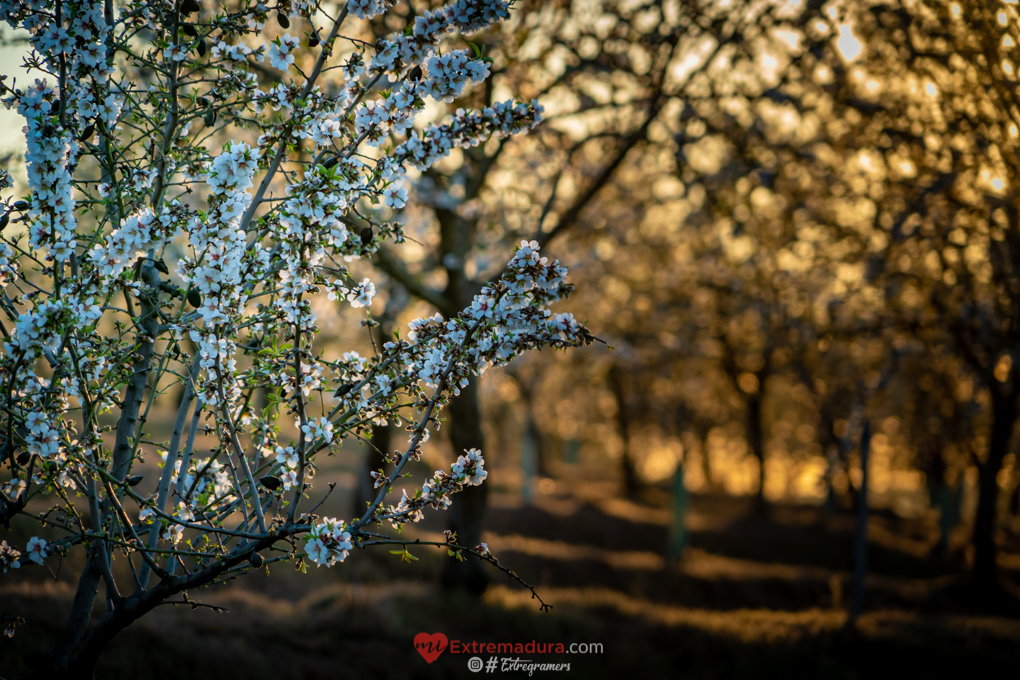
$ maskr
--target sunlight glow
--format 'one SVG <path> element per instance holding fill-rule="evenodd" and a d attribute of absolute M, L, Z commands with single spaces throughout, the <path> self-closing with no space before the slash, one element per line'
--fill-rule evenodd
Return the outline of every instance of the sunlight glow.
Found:
<path fill-rule="evenodd" d="M 839 36 L 836 42 L 837 49 L 847 63 L 851 63 L 858 59 L 863 51 L 863 47 L 859 39 L 853 33 L 851 24 L 842 24 L 839 28 Z"/>

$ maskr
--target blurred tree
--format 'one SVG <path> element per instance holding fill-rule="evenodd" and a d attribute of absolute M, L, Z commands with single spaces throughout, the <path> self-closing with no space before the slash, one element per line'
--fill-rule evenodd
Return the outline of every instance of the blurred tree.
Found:
<path fill-rule="evenodd" d="M 1018 124 L 1020 120 L 1012 52 L 1018 41 L 1016 7 L 1007 3 L 878 2 L 864 7 L 832 3 L 783 34 L 771 28 L 771 61 L 763 59 L 762 41 L 742 41 L 699 75 L 700 97 L 689 101 L 677 133 L 677 150 L 690 209 L 684 221 L 741 258 L 713 259 L 730 276 L 715 288 L 741 303 L 722 315 L 731 327 L 750 317 L 756 321 L 735 334 L 715 325 L 728 374 L 753 385 L 752 366 L 769 367 L 762 349 L 789 342 L 788 330 L 798 318 L 817 328 L 857 317 L 875 327 L 895 325 L 901 335 L 914 335 L 929 344 L 943 343 L 971 372 L 991 420 L 986 450 L 972 460 L 978 469 L 979 501 L 973 536 L 975 585 L 994 585 L 999 478 L 1014 430 L 1020 386 L 1018 319 L 1020 312 L 1020 230 L 1017 221 Z M 761 427 L 748 423 L 749 446 L 757 453 Z M 759 405 L 752 398 L 746 410 L 752 419 Z M 759 289 L 746 290 L 756 276 L 765 284 Z M 740 350 L 751 356 L 751 364 L 740 364 Z M 728 35 L 725 26 L 717 28 L 717 41 Z M 811 369 L 812 382 L 824 376 Z"/>
<path fill-rule="evenodd" d="M 960 519 L 965 469 L 974 462 L 975 426 L 980 423 L 981 409 L 973 400 L 969 388 L 965 391 L 961 384 L 968 380 L 967 369 L 955 360 L 944 345 L 924 348 L 902 367 L 900 378 L 909 395 L 904 401 L 904 418 L 909 438 L 916 448 L 916 465 L 925 474 L 931 505 L 939 510 L 939 539 L 935 549 L 941 556 L 949 558 L 951 533 Z"/>
<path fill-rule="evenodd" d="M 979 498 L 973 536 L 975 585 L 991 587 L 996 580 L 996 517 L 999 500 L 998 478 L 1014 431 L 1020 387 L 1018 317 L 1020 313 L 1020 233 L 1017 208 L 1017 122 L 1020 118 L 1011 52 L 1017 43 L 1017 10 L 1010 3 L 958 2 L 870 3 L 867 7 L 834 4 L 790 41 L 795 57 L 776 86 L 762 91 L 741 107 L 727 101 L 729 112 L 779 110 L 796 132 L 783 140 L 768 137 L 775 125 L 756 135 L 752 117 L 731 116 L 748 129 L 740 145 L 754 144 L 769 176 L 765 184 L 759 171 L 757 184 L 778 192 L 802 225 L 822 228 L 830 233 L 826 245 L 838 281 L 861 281 L 871 316 L 932 344 L 943 343 L 974 377 L 991 421 L 986 450 L 976 457 Z"/>
<path fill-rule="evenodd" d="M 901 328 L 932 344 L 942 343 L 965 364 L 979 386 L 991 420 L 986 450 L 977 456 L 979 502 L 973 531 L 975 585 L 993 587 L 996 575 L 996 517 L 999 500 L 998 477 L 1014 431 L 1020 387 L 1018 316 L 1020 312 L 1020 226 L 1017 222 L 1017 123 L 1019 114 L 1012 52 L 1018 38 L 1016 8 L 1007 3 L 969 2 L 879 3 L 832 13 L 828 26 L 819 26 L 803 47 L 812 75 L 782 90 L 800 112 L 825 106 L 828 120 L 812 147 L 817 164 L 828 171 L 811 207 L 814 219 L 833 222 L 859 236 L 865 278 L 883 286 L 887 310 L 895 314 Z"/>
<path fill-rule="evenodd" d="M 460 173 L 439 165 L 418 183 L 415 207 L 422 222 L 440 224 L 440 238 L 402 262 L 383 252 L 378 263 L 414 295 L 445 312 L 495 273 L 480 247 L 533 236 L 543 243 L 563 238 L 562 252 L 589 247 L 599 264 L 579 271 L 591 287 L 582 297 L 594 326 L 633 356 L 608 371 L 584 418 L 621 419 L 615 429 L 633 433 L 668 418 L 690 421 L 690 408 L 720 425 L 740 411 L 748 450 L 758 462 L 759 508 L 768 485 L 769 450 L 786 445 L 773 429 L 801 417 L 810 420 L 829 469 L 823 478 L 831 501 L 842 487 L 855 498 L 850 466 L 855 446 L 851 423 L 891 346 L 910 355 L 890 384 L 904 403 L 881 406 L 907 421 L 921 468 L 947 523 L 955 513 L 950 490 L 970 464 L 978 468 L 979 502 L 973 537 L 975 584 L 994 583 L 996 518 L 1002 469 L 1015 427 L 1020 381 L 1017 331 L 1020 253 L 1016 198 L 1018 107 L 1012 54 L 1018 38 L 1015 5 L 1006 2 L 928 2 L 821 3 L 595 3 L 580 10 L 565 3 L 523 4 L 509 41 L 482 40 L 496 62 L 493 89 L 472 96 L 487 98 L 504 85 L 541 96 L 550 116 L 545 128 L 528 138 L 471 150 Z M 621 457 L 621 474 L 629 490 L 640 484 L 642 460 L 632 452 Z M 477 393 L 469 392 L 450 413 L 451 420 L 478 418 Z M 984 450 L 974 452 L 975 432 L 988 428 Z M 711 424 L 697 425 L 704 453 Z M 805 391 L 777 392 L 794 378 Z M 702 477 L 714 476 L 705 454 Z M 600 396 L 617 403 L 610 414 Z"/>
<path fill-rule="evenodd" d="M 631 126 L 605 129 L 610 104 L 585 108 L 584 59 L 576 58 L 577 93 L 544 136 L 526 139 L 511 157 L 553 187 L 543 201 L 525 171 L 515 173 L 498 205 L 509 233 L 519 236 L 526 212 L 509 206 L 539 203 L 544 239 L 582 222 L 569 236 L 570 247 L 590 247 L 600 264 L 580 271 L 591 286 L 582 297 L 598 330 L 637 356 L 606 390 L 652 392 L 655 373 L 684 383 L 655 393 L 654 407 L 631 416 L 628 429 L 658 420 L 660 410 L 676 410 L 694 395 L 721 416 L 742 410 L 747 447 L 759 463 L 758 495 L 764 494 L 773 427 L 799 409 L 816 422 L 817 440 L 830 460 L 828 480 L 849 476 L 854 436 L 850 425 L 893 346 L 911 358 L 899 367 L 880 408 L 908 420 L 919 452 L 915 460 L 938 498 L 971 464 L 977 468 L 979 501 L 973 530 L 975 584 L 994 584 L 999 493 L 1020 399 L 1020 229 L 1018 207 L 1020 116 L 1013 51 L 1019 38 L 1015 3 L 902 1 L 868 3 L 740 4 L 681 3 L 673 27 L 680 37 L 657 119 L 636 116 L 641 107 L 627 107 Z M 642 155 L 589 154 L 622 130 L 643 131 Z M 564 146 L 566 122 L 589 110 L 603 126 L 583 142 Z M 792 377 L 807 389 L 801 396 L 771 392 Z M 623 49 L 615 34 L 610 45 L 595 42 L 605 55 Z M 951 495 L 939 501 L 948 520 L 954 513 Z M 600 102 L 618 102 L 604 82 Z"/>
<path fill-rule="evenodd" d="M 562 2 L 519 2 L 502 36 L 482 34 L 473 38 L 485 55 L 493 59 L 491 85 L 481 92 L 470 93 L 450 106 L 486 106 L 507 88 L 522 87 L 524 95 L 538 98 L 548 107 L 548 122 L 522 144 L 497 142 L 469 149 L 426 172 L 416 187 L 414 207 L 423 223 L 438 223 L 439 240 L 423 243 L 422 253 L 401 260 L 389 251 L 380 251 L 376 264 L 415 296 L 448 317 L 465 306 L 484 283 L 497 274 L 492 246 L 501 244 L 505 250 L 521 239 L 535 239 L 544 246 L 574 226 L 595 195 L 607 184 L 632 150 L 646 142 L 648 131 L 668 100 L 667 77 L 680 37 L 677 15 L 653 3 L 638 5 L 614 2 L 594 3 L 583 13 Z M 477 381 L 473 381 L 448 407 L 453 449 L 484 448 Z M 488 488 L 477 487 L 459 497 L 449 516 L 450 527 L 464 541 L 480 541 Z M 480 592 L 486 585 L 486 575 L 474 562 L 452 563 L 443 581 Z M 412 3 L 408 21 L 414 16 L 416 3 Z"/>

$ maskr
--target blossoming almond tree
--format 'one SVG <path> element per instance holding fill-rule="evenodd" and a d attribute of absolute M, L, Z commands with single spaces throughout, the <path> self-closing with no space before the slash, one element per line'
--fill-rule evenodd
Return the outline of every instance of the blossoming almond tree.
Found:
<path fill-rule="evenodd" d="M 4 203 L 0 247 L 0 379 L 5 385 L 0 423 L 0 522 L 32 520 L 47 528 L 24 544 L 0 542 L 0 572 L 31 566 L 78 551 L 85 557 L 70 613 L 43 672 L 90 677 L 106 643 L 133 621 L 185 591 L 215 584 L 278 560 L 333 566 L 355 548 L 409 543 L 385 532 L 419 520 L 426 508 L 448 508 L 453 494 L 486 478 L 482 454 L 470 449 L 414 492 L 390 499 L 394 483 L 439 423 L 438 414 L 470 377 L 533 348 L 578 346 L 592 342 L 591 333 L 568 314 L 551 313 L 548 305 L 571 291 L 563 268 L 539 255 L 537 243 L 522 242 L 505 271 L 456 316 L 419 319 L 368 358 L 352 352 L 329 358 L 316 348 L 316 296 L 357 308 L 369 307 L 376 289 L 369 279 L 356 280 L 346 265 L 387 241 L 403 242 L 401 226 L 389 219 L 406 201 L 405 178 L 460 149 L 529 129 L 540 121 L 540 106 L 509 101 L 428 124 L 414 122 L 429 98 L 448 102 L 489 75 L 488 64 L 455 42 L 509 16 L 510 0 L 457 0 L 417 16 L 411 29 L 371 45 L 347 35 L 353 23 L 388 11 L 383 0 L 350 0 L 345 4 L 289 0 L 272 7 L 244 0 L 227 8 L 186 0 L 75 2 L 68 0 L 0 1 L 4 20 L 30 35 L 26 66 L 48 74 L 44 80 L 3 82 L 5 102 L 26 118 L 28 195 Z M 407 420 L 408 445 L 387 455 L 392 471 L 376 473 L 377 494 L 362 516 L 341 520 L 315 515 L 328 492 L 311 490 L 317 455 L 367 433 L 374 422 Z M 158 397 L 176 385 L 182 393 L 170 440 L 157 445 L 146 419 Z M 136 464 L 156 451 L 163 461 L 155 489 L 146 494 Z M 454 557 L 476 556 L 500 566 L 484 545 L 462 546 L 449 532 L 442 543 Z M 105 589 L 107 611 L 88 627 L 100 585 Z M 277 69 L 275 87 L 259 87 L 265 69 Z M 210 451 L 197 446 L 197 432 L 212 433 Z M 343 79 L 340 87 L 321 86 L 327 71 Z M 306 43 L 315 59 L 295 59 Z"/>

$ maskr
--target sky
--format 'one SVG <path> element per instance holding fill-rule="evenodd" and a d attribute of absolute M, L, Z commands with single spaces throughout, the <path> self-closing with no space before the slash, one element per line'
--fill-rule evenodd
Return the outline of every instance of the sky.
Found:
<path fill-rule="evenodd" d="M 21 131 L 24 125 L 24 119 L 13 110 L 8 110 L 0 104 L 0 154 L 5 154 L 12 151 L 23 152 L 25 148 L 25 140 Z M 20 84 L 26 81 L 24 71 L 20 68 L 23 56 L 27 50 L 22 46 L 0 46 L 0 74 L 8 76 L 7 85 L 11 85 L 16 76 Z M 7 39 L 11 34 L 10 29 L 6 26 L 0 26 L 0 35 Z"/>

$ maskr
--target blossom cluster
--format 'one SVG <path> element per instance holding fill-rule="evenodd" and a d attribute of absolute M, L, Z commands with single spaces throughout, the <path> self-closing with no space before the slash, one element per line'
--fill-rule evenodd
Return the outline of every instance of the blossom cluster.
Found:
<path fill-rule="evenodd" d="M 43 564 L 45 559 L 50 553 L 53 546 L 44 538 L 33 536 L 28 541 L 24 554 L 6 541 L 0 542 L 0 573 L 5 573 L 10 569 L 19 569 L 26 558 L 36 564 Z"/>
<path fill-rule="evenodd" d="M 21 565 L 20 560 L 22 553 L 5 540 L 0 541 L 0 571 L 5 574 L 10 570 L 19 568 Z"/>
<path fill-rule="evenodd" d="M 174 200 L 162 206 L 159 217 L 148 207 L 128 218 L 106 238 L 105 243 L 94 245 L 89 254 L 91 260 L 96 264 L 103 282 L 107 288 L 121 278 L 125 271 L 146 255 L 148 250 L 174 237 L 185 217 L 187 212 L 179 201 Z"/>
<path fill-rule="evenodd" d="M 434 55 L 427 60 L 427 74 L 424 91 L 426 95 L 443 102 L 452 102 L 462 94 L 469 81 L 475 84 L 483 82 L 489 75 L 489 67 L 487 62 L 470 58 L 467 50 L 459 50 L 440 55 Z"/>
<path fill-rule="evenodd" d="M 262 61 L 264 57 L 265 46 L 260 46 L 254 49 L 244 43 L 230 44 L 224 41 L 219 41 L 211 50 L 213 62 L 222 61 L 229 68 L 233 65 L 245 64 L 249 56 L 253 57 L 258 61 Z M 293 63 L 292 59 L 289 63 Z"/>
<path fill-rule="evenodd" d="M 359 283 L 352 283 L 339 279 L 335 280 L 330 288 L 328 297 L 330 300 L 345 299 L 356 309 L 370 306 L 376 293 L 376 285 L 369 279 L 365 278 Z"/>
<path fill-rule="evenodd" d="M 15 252 L 8 244 L 0 242 L 0 290 L 7 287 L 7 285 L 13 282 L 17 279 L 18 266 L 15 257 Z"/>
<path fill-rule="evenodd" d="M 212 510 L 218 507 L 227 507 L 234 499 L 232 493 L 233 487 L 230 476 L 230 468 L 214 458 L 193 458 L 187 461 L 177 457 L 174 467 L 170 472 L 169 480 L 171 485 L 183 490 L 183 494 L 188 502 L 189 510 L 200 508 Z M 140 512 L 140 517 L 144 522 L 153 519 L 156 515 L 150 510 Z M 164 467 L 166 462 L 166 452 L 161 452 Z"/>
<path fill-rule="evenodd" d="M 75 238 L 76 221 L 72 193 L 72 178 L 70 168 L 76 161 L 79 149 L 78 143 L 69 132 L 53 125 L 51 116 L 54 105 L 59 107 L 55 90 L 43 81 L 37 80 L 35 86 L 29 89 L 19 98 L 18 112 L 26 118 L 26 160 L 28 167 L 29 184 L 32 190 L 31 208 L 29 214 L 29 229 L 30 245 L 34 248 L 47 247 L 54 258 L 61 262 L 69 259 L 77 244 Z"/>
<path fill-rule="evenodd" d="M 436 53 L 440 42 L 452 33 L 470 35 L 509 17 L 510 0 L 457 0 L 452 3 L 418 16 L 411 31 L 389 39 L 380 40 L 376 45 L 376 55 L 371 64 L 371 70 L 378 72 L 397 73 L 421 64 L 429 57 Z"/>
<path fill-rule="evenodd" d="M 74 204 L 71 173 L 80 152 L 77 131 L 97 124 L 114 125 L 121 111 L 121 97 L 109 89 L 113 68 L 107 61 L 105 44 L 110 32 L 105 19 L 103 5 L 95 3 L 74 3 L 74 8 L 67 8 L 70 19 L 65 25 L 58 25 L 48 19 L 47 2 L 17 2 L 1 0 L 0 17 L 12 26 L 28 31 L 30 43 L 52 71 L 63 73 L 64 90 L 61 95 L 48 83 L 41 80 L 6 102 L 9 107 L 16 101 L 18 112 L 26 118 L 26 159 L 32 200 L 28 218 L 30 242 L 33 248 L 46 247 L 57 262 L 67 262 L 76 247 Z"/>
<path fill-rule="evenodd" d="M 306 536 L 305 543 L 305 550 L 309 559 L 318 566 L 324 566 L 331 567 L 338 562 L 344 561 L 352 548 L 351 535 L 345 523 L 332 518 L 325 518 L 320 522 L 315 524 Z"/>
<path fill-rule="evenodd" d="M 299 465 L 299 455 L 293 446 L 278 446 L 276 449 L 276 462 L 280 465 L 280 470 L 278 476 L 285 490 L 289 490 L 297 481 L 297 469 Z"/>
<path fill-rule="evenodd" d="M 472 148 L 493 135 L 505 136 L 527 132 L 541 122 L 543 109 L 536 101 L 526 104 L 509 101 L 497 103 L 480 111 L 457 110 L 449 123 L 431 125 L 421 136 L 413 135 L 394 150 L 394 159 L 399 162 L 409 162 L 422 172 L 449 154 L 453 148 Z"/>
<path fill-rule="evenodd" d="M 400 500 L 395 506 L 389 506 L 385 511 L 385 516 L 391 523 L 394 528 L 400 528 L 404 523 L 420 521 L 423 517 L 423 509 L 430 506 L 435 509 L 447 509 L 452 503 L 451 495 L 460 491 L 467 487 L 480 485 L 486 478 L 488 473 L 484 469 L 484 460 L 480 451 L 476 449 L 469 449 L 450 466 L 449 471 L 436 470 L 432 478 L 424 483 L 422 489 L 409 497 L 405 489 Z"/>
<path fill-rule="evenodd" d="M 175 545 L 183 538 L 184 525 L 177 523 L 172 520 L 167 520 L 162 538 Z M 195 517 L 190 507 L 182 501 L 179 501 L 173 517 L 184 522 L 191 522 Z"/>
<path fill-rule="evenodd" d="M 240 228 L 241 219 L 251 200 L 250 190 L 258 165 L 259 151 L 241 142 L 231 142 L 213 162 L 207 177 L 210 193 L 208 199 L 210 208 L 204 219 L 195 217 L 188 226 L 189 242 L 194 254 L 194 259 L 182 258 L 178 266 L 180 276 L 199 292 L 201 301 L 198 313 L 204 323 L 204 328 L 190 330 L 190 337 L 197 343 L 205 378 L 200 387 L 200 397 L 206 404 L 232 403 L 241 393 L 235 379 L 236 369 L 234 332 L 229 328 L 242 311 L 246 296 L 244 289 L 244 275 L 257 276 L 265 265 L 268 253 L 256 247 L 251 258 L 245 263 L 247 245 L 245 232 Z"/>
<path fill-rule="evenodd" d="M 31 411 L 26 418 L 26 425 L 28 432 L 25 438 L 29 448 L 29 452 L 39 456 L 43 460 L 56 458 L 60 453 L 60 440 L 61 434 L 60 430 L 52 426 L 54 419 L 42 411 Z"/>
<path fill-rule="evenodd" d="M 413 124 L 415 116 L 424 106 L 423 94 L 424 89 L 420 83 L 412 81 L 403 81 L 395 92 L 390 93 L 381 99 L 365 102 L 358 107 L 355 118 L 355 132 L 359 139 L 364 139 L 367 144 L 378 147 L 385 142 L 389 134 L 404 134 Z"/>
<path fill-rule="evenodd" d="M 383 13 L 391 2 L 387 2 L 387 0 L 349 0 L 347 7 L 354 15 L 362 19 L 369 20 Z"/>
<path fill-rule="evenodd" d="M 336 366 L 341 385 L 357 385 L 361 388 L 338 392 L 341 412 L 366 414 L 365 422 L 384 421 L 397 389 L 450 391 L 456 395 L 472 375 L 481 374 L 491 366 L 505 364 L 523 352 L 540 346 L 569 347 L 589 344 L 593 339 L 589 331 L 568 313 L 553 313 L 548 306 L 572 290 L 565 280 L 566 270 L 557 263 L 541 256 L 537 242 L 522 241 L 506 271 L 494 284 L 485 287 L 458 316 L 446 320 L 439 314 L 410 321 L 407 339 L 385 343 L 382 354 L 370 362 L 353 352 L 348 352 Z"/>
<path fill-rule="evenodd" d="M 413 344 L 408 351 L 419 379 L 428 386 L 438 388 L 444 380 L 455 389 L 465 384 L 470 373 L 483 373 L 489 366 L 507 363 L 523 351 L 544 345 L 557 347 L 576 346 L 591 343 L 592 335 L 569 314 L 553 314 L 547 305 L 571 291 L 565 280 L 566 269 L 539 254 L 539 243 L 522 241 L 503 275 L 495 284 L 486 286 L 473 299 L 471 305 L 456 318 L 445 321 L 440 315 L 411 321 L 409 339 Z"/>
<path fill-rule="evenodd" d="M 356 135 L 374 147 L 383 144 L 389 134 L 405 134 L 411 127 L 417 112 L 424 108 L 424 97 L 430 97 L 438 101 L 452 102 L 463 93 L 468 83 L 479 83 L 489 76 L 489 63 L 480 59 L 472 59 L 467 50 L 455 50 L 439 54 L 439 43 L 452 32 L 472 33 L 508 17 L 509 2 L 505 0 L 460 0 L 417 17 L 411 31 L 377 42 L 370 68 L 371 73 L 399 75 L 418 66 L 426 66 L 423 80 L 408 78 L 399 79 L 397 88 L 380 99 L 363 103 L 356 113 Z M 361 90 L 356 80 L 363 70 L 359 61 L 355 61 L 346 71 L 349 81 L 349 95 L 353 98 Z M 383 2 L 369 2 L 373 11 L 382 11 Z M 362 6 L 351 5 L 353 11 L 361 17 Z M 437 159 L 446 154 L 437 154 Z"/>

